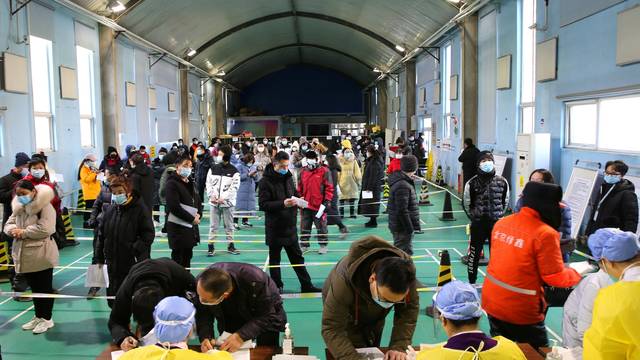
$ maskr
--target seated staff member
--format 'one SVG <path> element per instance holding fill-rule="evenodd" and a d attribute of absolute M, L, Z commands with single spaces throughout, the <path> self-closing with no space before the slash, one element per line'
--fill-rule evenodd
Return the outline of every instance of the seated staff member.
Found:
<path fill-rule="evenodd" d="M 194 297 L 195 289 L 195 278 L 180 265 L 167 258 L 148 259 L 133 266 L 117 292 L 109 319 L 108 325 L 114 344 L 119 345 L 122 350 L 127 351 L 138 347 L 138 339 L 131 330 L 130 319 L 132 315 L 139 326 L 141 336 L 146 335 L 154 326 L 152 314 L 156 304 L 166 296 Z"/>
<path fill-rule="evenodd" d="M 458 280 L 455 280 L 444 285 L 436 295 L 435 306 L 440 314 L 440 320 L 449 340 L 443 345 L 419 352 L 416 360 L 427 360 L 431 359 L 446 360 L 451 360 L 479 358 L 485 360 L 497 359 L 526 360 L 525 356 L 517 345 L 512 341 L 500 336 L 492 338 L 483 333 L 479 328 L 479 321 L 483 314 L 480 304 L 480 298 L 475 288 L 469 284 Z"/>
<path fill-rule="evenodd" d="M 353 243 L 347 256 L 341 259 L 327 277 L 323 290 L 322 335 L 329 351 L 335 359 L 348 360 L 362 359 L 355 348 L 380 346 L 385 318 L 394 306 L 394 323 L 389 346 L 385 359 L 392 360 L 406 360 L 405 351 L 411 342 L 416 325 L 419 309 L 419 299 L 416 289 L 415 267 L 409 256 L 401 250 L 394 247 L 386 241 L 376 236 L 369 236 Z"/>
<path fill-rule="evenodd" d="M 548 347 L 548 339 L 545 325 L 546 305 L 543 288 L 544 284 L 557 287 L 572 287 L 582 279 L 575 270 L 564 266 L 560 251 L 558 227 L 561 221 L 560 202 L 562 198 L 562 189 L 558 185 L 535 182 L 528 182 L 523 190 L 523 207 L 520 212 L 506 217 L 498 221 L 493 228 L 491 243 L 491 256 L 482 291 L 482 307 L 488 314 L 492 336 L 501 335 L 515 341 L 528 343 L 535 347 Z"/>
<path fill-rule="evenodd" d="M 596 237 L 590 237 L 588 245 L 594 257 L 600 261 L 601 268 L 610 276 L 615 283 L 599 292 L 594 304 L 592 325 L 584 334 L 584 359 L 594 360 L 625 359 L 640 359 L 640 332 L 637 327 L 640 322 L 640 258 L 640 249 L 637 236 L 631 232 L 624 232 L 608 238 Z"/>
<path fill-rule="evenodd" d="M 213 324 L 216 320 L 219 334 L 226 332 L 233 334 L 221 345 L 220 350 L 234 352 L 238 350 L 246 340 L 257 339 L 257 346 L 279 346 L 279 333 L 285 330 L 286 316 L 277 285 L 273 281 L 265 272 L 253 265 L 241 263 L 220 262 L 210 266 L 199 275 L 197 281 L 197 288 L 198 298 L 196 319 L 198 335 L 200 339 L 202 353 L 212 349 L 215 342 Z"/>
<path fill-rule="evenodd" d="M 187 344 L 195 321 L 195 308 L 193 304 L 187 300 L 181 297 L 167 297 L 160 301 L 153 312 L 153 316 L 155 324 L 153 330 L 159 342 L 156 344 L 152 344 L 127 352 L 120 358 L 121 360 L 160 359 L 182 360 L 182 359 L 205 360 L 233 360 L 232 356 L 227 352 L 218 352 L 214 354 L 202 354 L 189 349 Z"/>

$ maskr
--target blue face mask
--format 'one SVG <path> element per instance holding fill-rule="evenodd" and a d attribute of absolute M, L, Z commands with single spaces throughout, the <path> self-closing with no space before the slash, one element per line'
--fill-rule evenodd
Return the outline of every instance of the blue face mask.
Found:
<path fill-rule="evenodd" d="M 288 171 L 288 169 L 278 169 L 277 172 L 282 175 L 286 175 Z"/>
<path fill-rule="evenodd" d="M 187 178 L 191 175 L 192 171 L 192 169 L 190 168 L 180 168 L 180 171 L 179 169 L 178 174 L 182 177 Z"/>
<path fill-rule="evenodd" d="M 127 195 L 125 194 L 113 194 L 112 197 L 112 202 L 118 205 L 121 205 L 125 203 L 127 199 Z"/>
<path fill-rule="evenodd" d="M 494 169 L 494 165 L 493 161 L 485 161 L 480 164 L 480 170 L 484 172 L 485 173 L 489 173 L 493 171 Z"/>
<path fill-rule="evenodd" d="M 27 195 L 17 196 L 19 202 L 23 205 L 28 205 L 32 200 L 31 196 Z"/>
<path fill-rule="evenodd" d="M 31 169 L 31 173 L 35 179 L 41 179 L 45 174 L 45 170 L 43 169 L 33 169 L 32 171 Z"/>
<path fill-rule="evenodd" d="M 379 300 L 379 294 L 377 294 L 374 296 L 372 292 L 372 299 L 380 306 L 386 309 L 388 309 L 394 306 L 395 304 L 395 303 Z M 376 287 L 377 289 L 377 284 Z"/>
<path fill-rule="evenodd" d="M 24 177 L 28 175 L 29 173 L 29 169 L 27 168 L 23 168 L 21 171 L 21 176 Z"/>
<path fill-rule="evenodd" d="M 620 182 L 621 180 L 621 176 L 619 175 L 613 175 L 605 174 L 604 177 L 604 181 L 608 184 L 616 184 Z"/>

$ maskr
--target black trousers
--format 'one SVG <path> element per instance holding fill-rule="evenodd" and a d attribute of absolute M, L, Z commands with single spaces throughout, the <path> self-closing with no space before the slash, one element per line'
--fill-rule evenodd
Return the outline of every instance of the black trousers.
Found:
<path fill-rule="evenodd" d="M 508 323 L 493 317 L 489 315 L 490 332 L 492 337 L 499 336 L 503 336 L 515 342 L 522 343 L 528 343 L 534 347 L 538 348 L 541 347 L 548 347 L 548 339 L 544 321 L 536 324 L 524 325 L 520 325 Z"/>
<path fill-rule="evenodd" d="M 284 247 L 284 249 L 291 264 L 304 264 L 304 258 L 298 242 L 291 245 L 269 245 L 269 265 L 280 265 L 281 259 L 281 252 Z M 312 286 L 311 278 L 305 266 L 294 266 L 293 268 L 300 282 L 302 289 L 308 288 Z M 283 287 L 283 283 L 281 277 L 281 267 L 269 267 L 270 276 L 279 288 Z"/>
<path fill-rule="evenodd" d="M 485 241 L 488 240 L 490 246 L 491 233 L 496 221 L 489 219 L 483 219 L 479 220 L 473 220 L 471 224 L 471 229 L 469 256 L 467 265 L 468 279 L 471 284 L 475 284 L 477 279 L 478 267 L 480 258 Z"/>
<path fill-rule="evenodd" d="M 85 224 L 87 223 L 90 218 L 91 214 L 91 211 L 95 202 L 95 198 L 94 200 L 86 200 L 85 198 L 85 204 L 86 204 L 85 208 L 85 212 L 83 212 L 83 219 Z"/>
<path fill-rule="evenodd" d="M 191 268 L 191 260 L 193 256 L 193 248 L 176 248 L 172 250 L 171 255 L 171 259 L 182 266 L 186 268 Z"/>
<path fill-rule="evenodd" d="M 409 233 L 396 232 L 392 232 L 394 242 L 394 246 L 402 250 L 409 255 L 413 255 L 413 245 L 412 247 L 413 232 Z"/>
<path fill-rule="evenodd" d="M 153 208 L 153 220 L 157 222 L 161 221 L 160 220 L 160 215 L 155 213 L 160 212 L 160 205 L 154 205 Z"/>
<path fill-rule="evenodd" d="M 117 292 L 122 284 L 127 275 L 128 271 L 126 273 L 111 271 L 109 264 L 108 266 L 109 286 L 106 290 L 107 296 L 116 296 Z M 108 305 L 111 309 L 115 300 L 107 300 Z"/>
<path fill-rule="evenodd" d="M 52 284 L 53 278 L 53 268 L 40 271 L 22 274 L 26 280 L 27 284 L 31 287 L 33 293 L 40 293 L 53 294 L 53 288 Z M 54 303 L 54 298 L 33 298 L 33 300 L 35 311 L 35 316 L 42 319 L 51 320 L 52 316 L 52 311 Z"/>
<path fill-rule="evenodd" d="M 344 217 L 345 212 L 345 208 L 348 203 L 350 211 L 350 216 L 353 217 L 355 216 L 355 199 L 343 199 L 341 200 L 340 201 L 340 213 L 341 217 Z"/>

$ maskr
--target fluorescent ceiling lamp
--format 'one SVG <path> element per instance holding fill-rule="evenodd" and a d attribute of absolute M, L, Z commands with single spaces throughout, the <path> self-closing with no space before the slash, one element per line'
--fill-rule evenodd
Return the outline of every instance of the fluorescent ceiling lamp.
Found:
<path fill-rule="evenodd" d="M 379 68 L 375 67 L 374 69 L 373 67 L 373 72 L 376 73 L 380 73 L 382 72 Z"/>
<path fill-rule="evenodd" d="M 403 52 L 405 52 L 406 48 L 401 45 L 395 45 L 395 47 L 398 51 Z"/>
<path fill-rule="evenodd" d="M 109 3 L 109 7 L 111 10 L 112 11 L 116 13 L 124 11 L 127 8 L 119 1 L 110 1 Z"/>
<path fill-rule="evenodd" d="M 187 51 L 188 51 L 187 54 L 188 57 L 192 57 L 198 52 L 194 49 L 189 48 Z"/>
<path fill-rule="evenodd" d="M 216 75 L 217 76 L 225 76 L 226 74 L 224 70 L 221 70 L 217 72 Z"/>

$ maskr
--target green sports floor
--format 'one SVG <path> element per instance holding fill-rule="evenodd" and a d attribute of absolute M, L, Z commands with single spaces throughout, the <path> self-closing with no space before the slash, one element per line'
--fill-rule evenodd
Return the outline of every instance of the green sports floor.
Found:
<path fill-rule="evenodd" d="M 0 296 L 0 345 L 2 360 L 51 359 L 92 359 L 104 350 L 110 340 L 107 325 L 110 310 L 104 299 L 57 299 L 54 306 L 55 327 L 41 335 L 34 335 L 29 331 L 23 331 L 20 326 L 34 316 L 32 302 L 17 302 L 5 296 Z M 468 222 L 457 200 L 453 198 L 453 206 L 455 221 L 445 222 L 439 220 L 445 196 L 435 188 L 431 188 L 432 194 L 430 198 L 433 206 L 420 206 L 423 233 L 415 236 L 414 249 L 418 278 L 425 286 L 436 286 L 438 267 L 438 251 L 447 249 L 451 255 L 454 278 L 467 281 L 466 268 L 458 259 L 466 250 L 468 243 L 465 226 Z M 92 255 L 92 231 L 81 229 L 82 219 L 80 215 L 73 215 L 74 232 L 81 244 L 75 247 L 63 249 L 60 253 L 60 266 L 54 270 L 54 287 L 60 294 L 84 296 L 88 289 L 84 288 L 85 269 L 90 264 Z M 337 226 L 329 226 L 330 242 L 328 255 L 320 255 L 314 251 L 305 255 L 309 271 L 316 286 L 321 287 L 333 264 L 346 254 L 351 243 L 367 235 L 377 235 L 391 242 L 386 216 L 381 215 L 378 228 L 368 229 L 362 225 L 369 219 L 361 217 L 344 220 L 350 231 L 346 239 L 340 239 Z M 192 263 L 194 276 L 211 263 L 221 261 L 247 262 L 263 268 L 267 261 L 267 248 L 264 244 L 264 225 L 262 219 L 251 219 L 252 229 L 236 231 L 237 247 L 242 253 L 236 256 L 220 251 L 212 258 L 206 257 L 206 242 L 195 248 Z M 320 334 L 322 306 L 320 298 L 293 298 L 284 300 L 285 307 L 297 346 L 309 346 L 311 354 L 324 359 L 324 344 Z M 413 344 L 442 342 L 447 338 L 442 329 L 424 314 L 424 307 L 431 303 L 433 292 L 424 292 L 420 294 L 422 307 L 414 337 Z M 550 308 L 546 321 L 550 339 L 558 339 L 561 334 L 562 308 Z M 292 267 L 284 267 L 282 273 L 286 293 L 298 293 L 299 284 Z M 152 249 L 152 258 L 170 257 L 170 251 L 165 237 L 158 233 Z M 389 314 L 383 337 L 383 345 L 388 343 L 393 314 Z M 201 234 L 206 234 L 208 227 L 208 218 L 200 227 Z M 488 322 L 484 317 L 480 327 L 488 333 Z M 0 285 L 0 291 L 11 291 L 8 282 Z M 478 284 L 482 282 L 484 268 L 480 267 Z M 283 264 L 289 262 L 283 251 Z M 313 243 L 312 250 L 317 250 L 317 243 Z M 224 244 L 219 244 L 219 250 L 225 249 Z"/>

